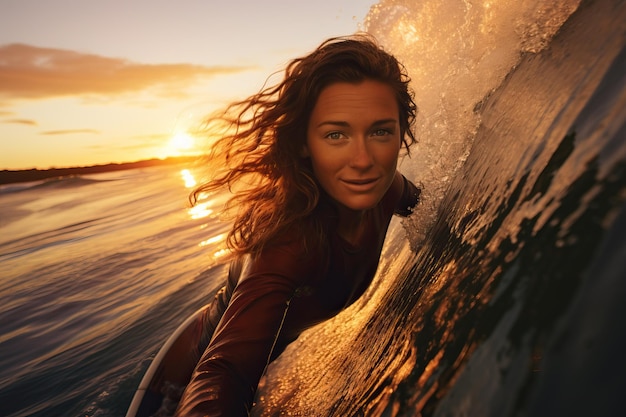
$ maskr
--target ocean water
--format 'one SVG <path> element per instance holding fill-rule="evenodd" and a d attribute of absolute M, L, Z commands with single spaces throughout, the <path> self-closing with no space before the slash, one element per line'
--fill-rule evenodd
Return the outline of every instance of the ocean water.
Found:
<path fill-rule="evenodd" d="M 419 142 L 400 169 L 423 187 L 423 202 L 408 220 L 393 220 L 375 281 L 362 299 L 333 319 L 304 333 L 270 368 L 259 390 L 253 416 L 491 416 L 622 415 L 621 397 L 626 384 L 625 334 L 626 258 L 626 5 L 623 0 L 541 1 L 384 0 L 374 7 L 363 25 L 407 65 L 420 111 L 417 129 Z M 121 416 L 154 353 L 186 316 L 209 300 L 222 281 L 225 267 L 218 249 L 227 229 L 214 212 L 225 196 L 217 194 L 204 206 L 191 210 L 185 203 L 192 181 L 203 174 L 201 168 L 179 165 L 5 186 L 0 192 L 0 416 Z"/>
<path fill-rule="evenodd" d="M 190 210 L 186 201 L 194 169 L 182 166 L 154 168 L 51 180 L 37 183 L 9 185 L 0 189 L 0 324 L 0 416 L 28 416 L 124 415 L 132 394 L 153 353 L 186 316 L 208 299 L 221 283 L 223 268 L 214 255 L 226 229 L 224 223 L 216 221 L 212 206 L 224 200 L 217 196 L 202 206 Z"/>

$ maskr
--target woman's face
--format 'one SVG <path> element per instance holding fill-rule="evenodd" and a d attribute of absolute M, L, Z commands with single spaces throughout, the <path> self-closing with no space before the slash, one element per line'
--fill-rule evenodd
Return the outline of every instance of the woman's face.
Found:
<path fill-rule="evenodd" d="M 305 155 L 310 157 L 315 176 L 322 187 L 336 202 L 349 209 L 359 211 L 371 208 L 377 204 L 388 190 L 394 178 L 401 144 L 399 118 L 399 109 L 392 87 L 378 81 L 366 80 L 356 84 L 341 82 L 331 84 L 322 90 L 313 109 L 308 125 Z"/>

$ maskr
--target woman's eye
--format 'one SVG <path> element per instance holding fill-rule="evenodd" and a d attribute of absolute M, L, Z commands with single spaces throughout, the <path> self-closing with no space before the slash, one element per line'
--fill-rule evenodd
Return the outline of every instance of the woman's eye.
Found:
<path fill-rule="evenodd" d="M 373 136 L 385 136 L 391 134 L 391 133 L 389 130 L 385 129 L 378 129 L 373 132 Z"/>
<path fill-rule="evenodd" d="M 332 139 L 337 140 L 342 138 L 342 134 L 339 132 L 329 132 L 325 137 L 329 139 Z"/>

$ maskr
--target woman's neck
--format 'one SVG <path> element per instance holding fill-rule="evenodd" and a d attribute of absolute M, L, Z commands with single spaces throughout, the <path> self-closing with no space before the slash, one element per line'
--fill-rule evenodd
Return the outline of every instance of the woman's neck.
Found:
<path fill-rule="evenodd" d="M 365 218 L 366 211 L 354 211 L 342 206 L 338 206 L 338 215 L 337 232 L 342 239 L 354 246 L 359 246 L 365 233 Z"/>
<path fill-rule="evenodd" d="M 365 225 L 366 213 L 370 210 L 352 210 L 339 203 L 322 191 L 320 198 L 319 208 L 322 209 L 318 212 L 321 216 L 322 221 L 331 223 L 327 225 L 331 227 L 330 231 L 334 228 L 339 237 L 353 246 L 358 247 L 362 242 L 366 230 Z"/>

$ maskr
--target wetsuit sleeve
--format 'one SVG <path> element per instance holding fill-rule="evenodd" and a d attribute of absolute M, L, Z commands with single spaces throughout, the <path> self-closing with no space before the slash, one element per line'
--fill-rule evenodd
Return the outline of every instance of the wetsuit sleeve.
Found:
<path fill-rule="evenodd" d="M 396 178 L 396 183 L 401 183 L 401 193 L 398 201 L 395 207 L 394 214 L 396 214 L 404 217 L 408 216 L 413 212 L 413 208 L 418 204 L 421 192 L 421 190 L 405 177 L 401 174 L 397 173 L 400 179 Z"/>
<path fill-rule="evenodd" d="M 290 300 L 301 281 L 302 266 L 298 264 L 298 255 L 285 246 L 266 250 L 257 260 L 252 261 L 249 271 L 240 281 L 234 291 L 229 304 L 208 347 L 201 358 L 197 367 L 178 407 L 176 416 L 247 416 L 251 407 L 259 380 L 266 367 Z"/>

